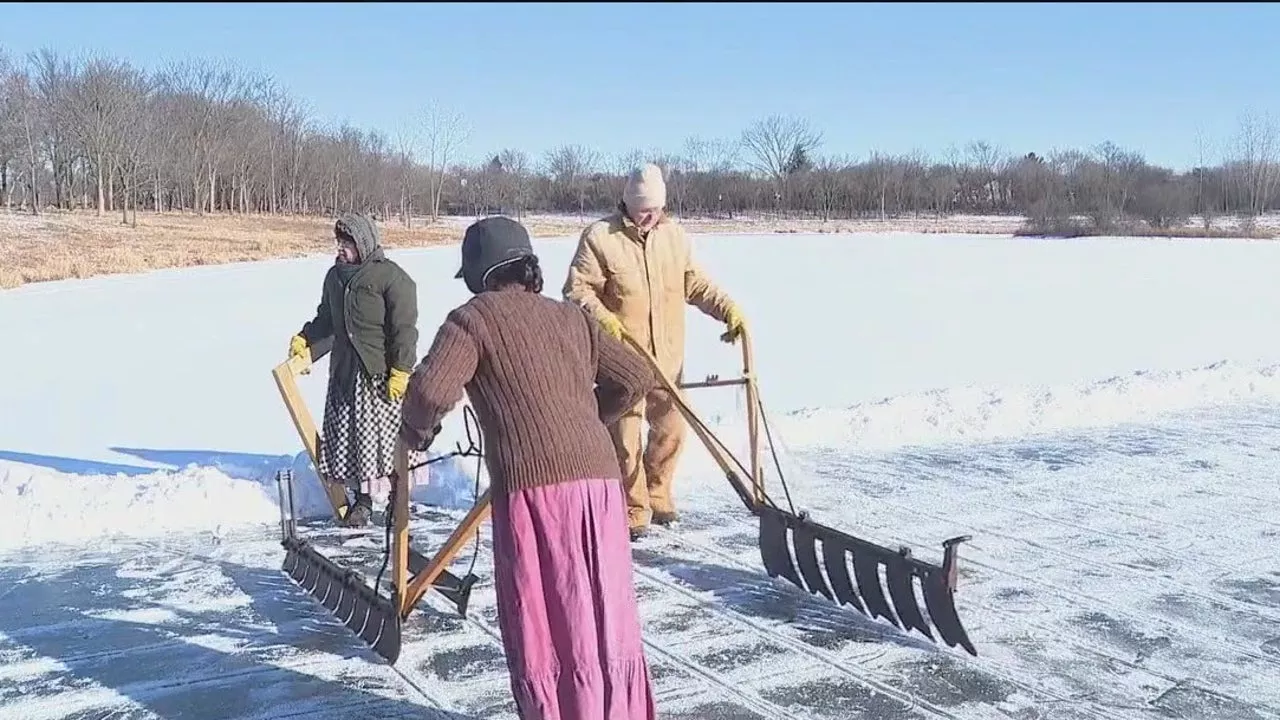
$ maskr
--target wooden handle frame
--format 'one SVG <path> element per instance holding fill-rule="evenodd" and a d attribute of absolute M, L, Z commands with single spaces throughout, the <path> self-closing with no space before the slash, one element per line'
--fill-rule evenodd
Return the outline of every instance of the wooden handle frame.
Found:
<path fill-rule="evenodd" d="M 758 398 L 750 337 L 745 327 L 738 340 L 742 348 L 743 373 L 740 378 L 676 384 L 665 377 L 653 355 L 628 334 L 623 339 L 647 361 L 662 386 L 674 399 L 676 406 L 722 470 L 747 507 L 753 511 L 763 500 L 763 483 L 758 450 Z M 392 537 L 389 563 L 392 571 L 393 600 L 403 621 L 429 590 L 446 576 L 448 566 L 491 513 L 491 494 L 488 489 L 478 497 L 471 509 L 433 556 L 429 560 L 412 549 L 409 536 L 409 488 L 408 447 L 397 440 L 394 459 L 392 506 L 388 509 L 392 516 Z M 742 465 L 687 404 L 681 391 L 689 389 L 743 384 L 747 391 L 750 458 L 750 485 L 739 476 Z M 294 356 L 274 368 L 273 376 L 287 409 L 328 496 L 338 519 L 345 517 L 348 502 L 344 486 L 327 480 L 320 472 L 318 460 L 319 436 L 312 416 L 297 386 L 296 378 L 331 351 L 332 339 L 315 343 L 307 356 Z M 421 570 L 411 572 L 411 562 Z"/>
<path fill-rule="evenodd" d="M 272 374 L 277 387 L 319 480 L 331 505 L 335 519 L 342 520 L 348 510 L 349 501 L 344 486 L 329 479 L 320 471 L 319 456 L 320 436 L 313 418 L 306 405 L 297 385 L 297 377 L 309 371 L 310 367 L 330 352 L 332 348 L 332 337 L 308 347 L 308 354 L 291 356 L 273 369 Z"/>
<path fill-rule="evenodd" d="M 431 559 L 427 559 L 417 553 L 411 546 L 409 535 L 409 494 L 408 449 L 397 440 L 394 458 L 394 471 L 391 478 L 394 489 L 392 507 L 392 536 L 390 564 L 396 605 L 402 619 L 406 618 L 425 594 L 445 573 L 449 563 L 478 530 L 479 525 L 488 517 L 490 510 L 488 490 L 483 494 L 446 542 Z M 332 350 L 332 338 L 312 345 L 306 355 L 293 356 L 273 368 L 273 376 L 285 405 L 333 508 L 334 517 L 339 520 L 345 517 L 349 505 L 345 488 L 339 483 L 332 482 L 319 471 L 318 455 L 320 438 L 313 418 L 297 386 L 297 378 Z M 410 571 L 411 561 L 424 569 L 415 574 Z"/>
<path fill-rule="evenodd" d="M 407 618 L 426 593 L 445 573 L 448 565 L 479 530 L 480 526 L 491 514 L 491 496 L 489 488 L 477 498 L 472 508 L 437 551 L 416 574 L 410 572 L 409 563 L 411 551 L 408 533 L 409 503 L 407 448 L 398 442 L 396 453 L 396 471 L 394 480 L 396 487 L 393 515 L 392 553 L 394 598 L 401 618 Z"/>
<path fill-rule="evenodd" d="M 700 382 L 675 383 L 666 377 L 653 354 L 628 333 L 623 332 L 623 340 L 647 360 L 662 387 L 673 399 L 675 405 L 694 433 L 704 445 L 748 509 L 755 513 L 756 507 L 765 502 L 765 498 L 759 448 L 759 396 L 754 369 L 753 349 L 748 329 L 744 325 L 737 340 L 742 349 L 742 375 L 738 378 L 724 380 L 716 378 Z M 734 455 L 697 415 L 685 400 L 683 391 L 688 389 L 729 386 L 742 385 L 746 388 L 749 450 L 749 471 L 738 462 Z M 749 474 L 749 480 L 742 479 L 741 474 Z"/>

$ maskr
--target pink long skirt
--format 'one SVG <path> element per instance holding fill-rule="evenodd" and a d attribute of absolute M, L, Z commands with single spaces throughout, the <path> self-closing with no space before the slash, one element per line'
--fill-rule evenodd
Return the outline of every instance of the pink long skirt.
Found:
<path fill-rule="evenodd" d="M 624 493 L 619 480 L 588 479 L 494 495 L 492 508 L 495 581 L 499 623 L 514 695 L 522 720 L 651 720 L 657 716 L 643 644 L 634 589 Z"/>

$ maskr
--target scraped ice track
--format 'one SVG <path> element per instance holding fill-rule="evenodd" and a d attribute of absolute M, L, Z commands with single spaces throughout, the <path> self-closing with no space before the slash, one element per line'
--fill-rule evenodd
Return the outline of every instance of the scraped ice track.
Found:
<path fill-rule="evenodd" d="M 727 607 L 712 596 L 688 589 L 662 568 L 665 558 L 637 548 L 637 592 L 642 604 L 646 646 L 662 717 L 719 719 L 738 718 L 911 717 L 964 717 L 919 701 L 815 645 L 807 644 L 751 617 L 750 609 Z M 406 645 L 398 665 L 411 675 L 442 684 L 447 702 L 479 717 L 514 718 L 490 585 L 474 594 L 468 619 L 458 618 L 439 597 L 430 594 L 406 633 Z M 372 537 L 345 543 L 340 554 L 375 574 L 380 558 Z M 415 524 L 414 533 L 428 545 L 443 540 L 455 518 L 440 522 Z M 827 685 L 790 688 L 792 679 L 824 677 L 836 684 L 839 693 L 833 698 Z M 765 592 L 775 592 L 767 579 L 755 573 L 747 579 Z M 882 628 L 870 627 L 871 634 L 895 643 L 904 641 Z M 465 572 L 470 561 L 465 551 L 454 564 L 455 572 Z M 491 567 L 491 558 L 482 551 L 477 566 Z M 790 602 L 808 600 L 792 593 Z M 788 602 L 785 589 L 778 599 Z"/>
<path fill-rule="evenodd" d="M 981 654 L 976 660 L 764 576 L 753 519 L 715 476 L 682 479 L 683 521 L 635 545 L 636 583 L 661 717 L 712 720 L 771 718 L 998 718 L 1083 720 L 1173 717 L 1240 720 L 1280 718 L 1280 570 L 1276 562 L 1280 500 L 1280 406 L 1261 404 L 1198 410 L 1153 422 L 1001 442 L 862 452 L 813 445 L 793 454 L 792 497 L 819 521 L 938 560 L 942 538 L 970 532 L 975 540 L 963 546 L 957 608 Z M 278 571 L 282 553 L 270 527 L 255 534 L 193 534 L 166 540 L 141 540 L 76 557 L 30 551 L 0 559 L 0 716 L 28 718 L 307 718 L 376 717 L 514 718 L 494 607 L 487 527 L 475 568 L 482 577 L 465 620 L 432 592 L 410 619 L 400 662 L 390 669 Z M 304 528 L 331 555 L 374 576 L 381 561 L 382 531 L 360 534 L 314 526 Z M 463 512 L 420 509 L 412 530 L 425 550 L 438 546 Z M 452 566 L 463 573 L 472 559 L 469 545 Z M 694 449 L 687 469 L 706 475 Z"/>
<path fill-rule="evenodd" d="M 440 702 L 385 666 L 369 663 L 365 653 L 305 595 L 300 595 L 273 566 L 278 562 L 268 543 L 246 540 L 210 550 L 210 537 L 193 536 L 176 543 L 141 542 L 75 557 L 41 556 L 37 566 L 12 563 L 0 570 L 5 613 L 0 613 L 0 716 L 28 720 L 76 718 L 243 718 L 247 719 L 368 717 L 453 719 L 464 717 L 442 710 Z"/>
<path fill-rule="evenodd" d="M 1019 678 L 1034 678 L 1051 692 L 1094 706 L 1111 718 L 1154 712 L 1176 717 L 1255 718 L 1280 716 L 1280 566 L 1276 561 L 1279 533 L 1280 485 L 1275 480 L 1280 451 L 1280 407 L 1269 404 L 1203 409 L 1144 426 L 1124 426 L 1010 442 L 864 455 L 833 449 L 811 449 L 799 459 L 807 471 L 796 493 L 819 518 L 844 510 L 845 521 L 881 540 L 909 545 L 918 553 L 939 553 L 921 541 L 972 532 L 974 541 L 964 547 L 958 608 L 987 663 L 1006 667 Z M 839 496 L 815 491 L 839 484 L 852 491 Z"/>

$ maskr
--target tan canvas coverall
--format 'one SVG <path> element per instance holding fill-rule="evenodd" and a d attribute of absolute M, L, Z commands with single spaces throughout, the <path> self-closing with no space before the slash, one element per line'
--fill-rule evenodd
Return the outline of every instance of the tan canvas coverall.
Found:
<path fill-rule="evenodd" d="M 673 220 L 664 217 L 644 238 L 630 218 L 620 211 L 588 226 L 581 235 L 563 290 L 564 298 L 581 304 L 599 319 L 609 312 L 618 317 L 627 333 L 652 352 L 666 377 L 677 384 L 683 372 L 686 305 L 692 305 L 720 322 L 725 322 L 733 301 L 695 265 L 684 229 Z M 628 523 L 633 528 L 648 525 L 651 511 L 674 512 L 670 486 L 684 438 L 685 422 L 665 392 L 657 389 L 611 427 L 628 495 Z M 648 442 L 642 453 L 642 418 L 649 423 Z"/>

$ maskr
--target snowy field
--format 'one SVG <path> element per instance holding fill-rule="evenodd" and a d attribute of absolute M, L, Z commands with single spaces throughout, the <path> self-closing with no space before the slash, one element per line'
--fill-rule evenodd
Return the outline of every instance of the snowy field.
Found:
<path fill-rule="evenodd" d="M 743 305 L 753 329 L 762 392 L 796 504 L 826 524 L 939 561 L 942 539 L 965 533 L 957 607 L 980 657 L 939 646 L 767 578 L 759 559 L 754 524 L 691 434 L 677 487 L 685 521 L 635 544 L 636 578 L 661 717 L 693 719 L 1038 718 L 1280 718 L 1280 332 L 1280 243 L 1098 239 L 1056 241 L 951 235 L 699 236 L 697 258 Z M 1 293 L 0 499 L 11 514 L 0 530 L 0 717 L 13 720 L 142 718 L 514 718 L 493 604 L 487 529 L 474 567 L 481 578 L 466 620 L 431 593 L 410 620 L 400 662 L 389 668 L 281 574 L 273 472 L 284 465 L 297 468 L 310 531 L 346 562 L 376 574 L 382 534 L 341 538 L 319 519 L 326 508 L 270 376 L 297 328 L 314 312 L 327 257 L 32 285 Z M 420 284 L 422 353 L 447 310 L 465 299 L 456 247 L 392 252 Z M 435 475 L 414 499 L 444 507 L 421 509 L 412 530 L 430 550 L 463 514 L 472 495 L 470 462 Z M 737 351 L 718 343 L 719 326 L 691 311 L 688 376 L 736 373 Z M 737 446 L 741 444 L 742 399 L 729 390 L 697 390 L 694 406 Z M 540 242 L 550 294 L 557 294 L 572 243 Z M 320 415 L 326 362 L 300 381 L 313 414 Z M 448 420 L 438 449 L 450 450 L 464 428 L 460 410 Z M 468 546 L 454 568 L 465 571 L 473 557 Z"/>

